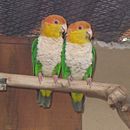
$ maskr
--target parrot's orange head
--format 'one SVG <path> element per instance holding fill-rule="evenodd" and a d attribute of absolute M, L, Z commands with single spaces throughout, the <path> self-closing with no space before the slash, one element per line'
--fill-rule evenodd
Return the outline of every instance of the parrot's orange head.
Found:
<path fill-rule="evenodd" d="M 42 19 L 41 28 L 41 35 L 49 37 L 56 38 L 62 37 L 63 33 L 65 33 L 67 30 L 67 26 L 66 21 L 62 16 L 58 15 L 50 15 L 47 17 L 43 20 Z"/>
<path fill-rule="evenodd" d="M 75 44 L 81 44 L 90 43 L 90 38 L 91 40 L 92 34 L 91 26 L 88 22 L 84 21 L 80 21 L 70 24 L 69 28 L 68 26 L 67 37 L 67 41 L 68 41 Z"/>

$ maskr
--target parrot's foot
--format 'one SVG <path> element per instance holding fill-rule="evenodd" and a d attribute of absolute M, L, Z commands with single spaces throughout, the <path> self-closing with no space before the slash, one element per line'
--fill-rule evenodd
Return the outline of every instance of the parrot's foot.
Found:
<path fill-rule="evenodd" d="M 84 102 L 82 101 L 80 102 L 72 102 L 73 107 L 75 112 L 82 113 L 84 110 Z"/>
<path fill-rule="evenodd" d="M 50 108 L 51 106 L 52 99 L 52 95 L 50 96 L 42 96 L 39 92 L 38 94 L 38 98 L 37 96 L 38 103 L 41 107 L 46 108 Z"/>
<path fill-rule="evenodd" d="M 43 73 L 41 71 L 38 75 L 39 82 L 41 83 L 43 81 L 44 77 Z"/>
<path fill-rule="evenodd" d="M 69 86 L 70 84 L 73 80 L 73 78 L 74 77 L 70 76 L 69 75 L 68 80 Z"/>
<path fill-rule="evenodd" d="M 88 78 L 87 81 L 87 86 L 88 84 L 91 88 L 93 84 L 92 83 L 92 78 Z"/>
<path fill-rule="evenodd" d="M 53 78 L 55 84 L 57 84 L 58 80 L 58 75 L 54 75 Z"/>

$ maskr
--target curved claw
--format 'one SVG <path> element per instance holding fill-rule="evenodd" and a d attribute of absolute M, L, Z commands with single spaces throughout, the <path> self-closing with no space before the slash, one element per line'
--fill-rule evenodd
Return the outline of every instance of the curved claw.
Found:
<path fill-rule="evenodd" d="M 70 84 L 73 80 L 73 78 L 74 77 L 70 76 L 69 75 L 68 80 L 69 86 Z"/>
<path fill-rule="evenodd" d="M 53 75 L 53 79 L 55 84 L 57 84 L 58 80 L 58 75 Z"/>
<path fill-rule="evenodd" d="M 88 84 L 91 88 L 92 86 L 92 78 L 88 78 L 87 81 L 87 86 Z"/>
<path fill-rule="evenodd" d="M 41 71 L 38 75 L 38 77 L 40 84 L 41 84 L 44 78 L 44 76 L 42 72 Z"/>

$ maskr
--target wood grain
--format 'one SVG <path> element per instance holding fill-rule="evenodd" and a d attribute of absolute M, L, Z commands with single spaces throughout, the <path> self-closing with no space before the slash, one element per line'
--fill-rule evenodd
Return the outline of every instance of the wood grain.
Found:
<path fill-rule="evenodd" d="M 36 101 L 36 91 L 34 90 L 28 90 L 20 89 L 8 88 L 8 92 L 6 93 L 4 92 L 0 93 L 0 110 L 1 114 L 0 119 L 0 129 L 3 130 L 68 130 L 80 130 L 82 129 L 81 124 L 82 124 L 81 115 L 74 112 L 71 105 L 71 102 L 69 94 L 61 93 L 54 93 L 53 98 L 53 103 L 51 109 L 44 109 L 40 107 L 39 106 Z M 0 71 L 4 72 L 20 74 L 25 74 L 32 75 L 31 53 L 31 47 L 30 40 L 22 38 L 17 38 L 12 37 L 0 36 Z"/>
<path fill-rule="evenodd" d="M 69 92 L 76 91 L 85 93 L 87 96 L 88 97 L 92 97 L 100 99 L 107 101 L 107 102 L 112 108 L 116 108 L 118 113 L 120 117 L 129 128 L 130 128 L 130 96 L 128 93 L 127 89 L 123 86 L 117 84 L 103 83 L 97 82 L 93 82 L 93 86 L 91 88 L 90 86 L 86 84 L 86 81 L 74 80 L 70 84 L 67 80 L 61 79 L 59 79 L 57 84 L 55 84 L 53 78 L 49 77 L 44 77 L 43 83 L 42 81 L 40 84 L 38 78 L 34 76 L 22 75 L 15 74 L 1 73 L 0 71 L 0 77 L 2 78 L 6 78 L 7 80 L 7 85 L 8 87 L 12 87 L 28 89 L 49 89 L 55 91 L 65 92 Z"/>

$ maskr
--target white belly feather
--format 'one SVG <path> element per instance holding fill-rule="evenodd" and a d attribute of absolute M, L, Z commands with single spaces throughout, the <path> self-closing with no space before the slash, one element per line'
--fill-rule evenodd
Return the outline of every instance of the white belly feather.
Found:
<path fill-rule="evenodd" d="M 66 62 L 69 67 L 70 67 L 72 76 L 75 79 L 80 79 L 78 80 L 82 79 L 85 73 L 87 68 L 92 64 L 92 44 L 90 43 L 85 44 L 81 45 L 74 44 L 70 43 L 67 43 L 66 48 Z"/>
<path fill-rule="evenodd" d="M 37 60 L 41 61 L 39 62 L 42 63 L 43 67 L 42 69 L 45 76 L 52 76 L 52 72 L 55 66 L 59 63 L 60 63 L 61 59 L 61 54 L 63 42 L 63 39 L 61 38 L 56 39 L 52 38 L 49 38 L 44 36 L 40 36 L 38 39 L 38 45 Z"/>

